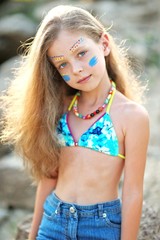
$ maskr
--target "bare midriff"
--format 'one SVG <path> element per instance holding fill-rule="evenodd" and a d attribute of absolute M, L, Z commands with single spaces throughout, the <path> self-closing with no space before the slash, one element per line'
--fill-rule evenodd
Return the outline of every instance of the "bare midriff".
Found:
<path fill-rule="evenodd" d="M 124 164 L 124 160 L 120 159 L 119 157 L 115 157 L 111 156 L 92 150 L 80 147 L 63 147 L 61 152 L 59 172 L 57 183 L 55 190 L 56 195 L 62 200 L 66 202 L 70 202 L 75 203 L 80 205 L 93 204 L 114 200 L 118 198 L 118 186 L 122 172 Z"/>

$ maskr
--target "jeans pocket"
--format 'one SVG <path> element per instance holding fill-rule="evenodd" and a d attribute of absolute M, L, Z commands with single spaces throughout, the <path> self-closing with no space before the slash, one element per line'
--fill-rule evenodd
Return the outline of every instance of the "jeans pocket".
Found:
<path fill-rule="evenodd" d="M 57 214 L 57 210 L 56 206 L 51 203 L 50 200 L 50 196 L 48 196 L 45 201 L 43 207 L 43 216 L 47 218 L 49 220 L 53 220 L 54 218 Z"/>
<path fill-rule="evenodd" d="M 108 226 L 116 228 L 121 228 L 121 212 L 117 213 L 110 213 L 108 214 L 104 212 L 103 214 L 103 218 Z"/>

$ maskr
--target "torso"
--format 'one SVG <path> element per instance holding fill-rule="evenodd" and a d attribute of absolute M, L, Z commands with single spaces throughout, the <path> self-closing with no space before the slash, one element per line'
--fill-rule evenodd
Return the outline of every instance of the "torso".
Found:
<path fill-rule="evenodd" d="M 69 202 L 73 202 L 79 204 L 94 204 L 98 202 L 110 201 L 116 199 L 118 196 L 118 186 L 122 172 L 125 160 L 117 156 L 113 156 L 96 151 L 87 148 L 76 146 L 70 146 L 72 147 L 64 146 L 61 150 L 59 171 L 57 185 L 55 191 L 58 196 L 63 200 Z M 120 93 L 116 92 L 115 98 L 113 102 L 112 106 L 110 110 L 110 114 L 118 140 L 120 153 L 124 154 L 124 143 L 123 120 L 123 116 L 122 114 L 126 101 Z M 71 127 L 72 133 L 77 142 L 80 138 L 101 115 L 105 114 L 105 108 L 102 113 L 89 120 L 83 120 L 76 117 L 73 112 L 69 112 L 68 120 Z"/>

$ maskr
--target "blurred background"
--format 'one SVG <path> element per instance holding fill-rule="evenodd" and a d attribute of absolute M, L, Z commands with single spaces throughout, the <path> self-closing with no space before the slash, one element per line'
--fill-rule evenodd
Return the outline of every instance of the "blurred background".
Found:
<path fill-rule="evenodd" d="M 41 20 L 47 11 L 54 6 L 61 4 L 69 4 L 84 7 L 99 17 L 106 27 L 112 26 L 111 33 L 119 43 L 121 41 L 126 41 L 126 45 L 131 59 L 133 59 L 135 70 L 141 80 L 144 84 L 148 83 L 147 102 L 145 106 L 149 112 L 150 118 L 151 133 L 148 152 L 144 186 L 144 201 L 160 214 L 160 121 L 160 26 L 160 0 L 127 0 L 100 1 L 93 0 L 69 1 L 61 0 L 57 1 L 27 0 L 0 0 L 0 91 L 5 90 L 9 82 L 13 79 L 12 68 L 16 67 L 20 58 L 18 47 L 27 39 L 34 36 Z M 7 240 L 14 239 L 17 225 L 27 214 L 32 213 L 33 209 L 35 193 L 35 187 L 31 186 L 31 182 L 23 168 L 23 161 L 7 146 L 0 145 L 0 239 Z"/>

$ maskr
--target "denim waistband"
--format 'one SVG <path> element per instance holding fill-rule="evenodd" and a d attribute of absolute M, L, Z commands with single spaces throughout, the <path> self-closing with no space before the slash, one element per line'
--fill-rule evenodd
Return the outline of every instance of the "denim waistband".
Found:
<path fill-rule="evenodd" d="M 116 199 L 111 201 L 103 202 L 98 203 L 89 205 L 81 205 L 74 203 L 66 202 L 62 200 L 53 192 L 52 192 L 49 197 L 48 200 L 50 204 L 50 205 L 55 206 L 57 210 L 56 211 L 57 213 L 61 211 L 62 212 L 66 214 L 71 213 L 77 212 L 79 216 L 81 216 L 86 217 L 95 215 L 102 216 L 104 212 L 107 213 L 115 213 L 115 214 L 121 211 L 121 203 L 120 199 Z"/>

